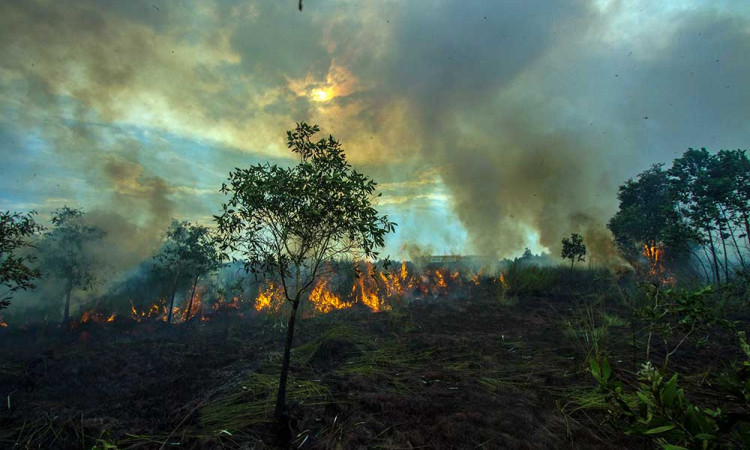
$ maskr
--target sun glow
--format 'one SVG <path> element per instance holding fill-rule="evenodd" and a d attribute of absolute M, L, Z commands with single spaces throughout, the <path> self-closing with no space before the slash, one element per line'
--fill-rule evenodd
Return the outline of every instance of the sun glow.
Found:
<path fill-rule="evenodd" d="M 311 95 L 314 101 L 323 102 L 330 101 L 333 97 L 333 93 L 331 89 L 319 89 L 321 88 L 312 90 Z"/>

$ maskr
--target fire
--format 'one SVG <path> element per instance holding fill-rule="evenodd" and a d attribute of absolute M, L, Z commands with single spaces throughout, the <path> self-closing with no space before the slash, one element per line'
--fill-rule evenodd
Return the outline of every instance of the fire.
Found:
<path fill-rule="evenodd" d="M 81 317 L 80 323 L 86 323 L 90 322 L 97 323 L 101 323 L 105 322 L 110 323 L 115 320 L 115 313 L 111 313 L 109 316 L 105 316 L 105 314 L 99 312 L 89 311 L 84 311 Z"/>
<path fill-rule="evenodd" d="M 389 271 L 375 266 L 371 261 L 357 262 L 362 273 L 353 282 L 349 291 L 334 288 L 342 280 L 324 277 L 317 280 L 308 297 L 312 305 L 311 312 L 324 313 L 353 307 L 357 301 L 375 313 L 391 310 L 395 302 L 404 303 L 429 298 L 470 295 L 472 291 L 484 285 L 483 280 L 487 280 L 487 284 L 499 284 L 504 289 L 508 288 L 505 274 L 500 272 L 494 277 L 484 276 L 482 270 L 464 272 L 453 267 L 430 267 L 418 274 L 404 262 Z M 194 317 L 203 321 L 210 320 L 215 316 L 211 311 L 222 311 L 244 317 L 244 311 L 250 307 L 245 304 L 241 295 L 211 299 L 211 307 L 203 308 L 205 288 L 197 285 L 192 291 L 192 304 L 187 298 L 185 303 L 172 309 L 173 321 L 180 322 Z M 278 315 L 283 311 L 287 302 L 281 285 L 269 280 L 259 291 L 252 304 L 254 311 Z M 130 302 L 130 316 L 134 322 L 142 322 L 147 320 L 166 321 L 170 312 L 167 299 L 161 299 L 155 303 L 139 308 Z M 79 323 L 113 323 L 118 314 L 95 309 L 81 313 Z M 661 270 L 662 248 L 645 246 L 644 253 L 653 263 L 654 270 Z M 0 318 L 0 328 L 7 328 L 7 324 Z M 203 316 L 204 308 L 208 314 Z"/>
<path fill-rule="evenodd" d="M 377 287 L 373 288 L 367 287 L 363 276 L 360 276 L 357 284 L 353 285 L 353 292 L 355 292 L 359 286 L 359 295 L 358 300 L 369 308 L 374 312 L 386 311 L 391 309 L 389 305 L 385 304 L 383 300 L 377 295 Z"/>
<path fill-rule="evenodd" d="M 643 256 L 648 260 L 649 266 L 649 274 L 653 276 L 658 276 L 664 272 L 663 261 L 663 248 L 659 246 L 655 245 L 644 244 L 643 249 Z"/>
<path fill-rule="evenodd" d="M 8 324 L 1 319 L 0 320 L 0 328 L 7 328 L 8 326 Z"/>
<path fill-rule="evenodd" d="M 146 309 L 138 311 L 131 299 L 131 317 L 134 321 L 139 322 L 143 321 L 145 319 L 157 319 L 162 321 L 166 321 L 167 315 L 166 299 L 162 299 L 159 303 L 155 303 L 151 305 Z"/>
<path fill-rule="evenodd" d="M 352 307 L 351 303 L 341 301 L 340 297 L 330 291 L 326 288 L 327 284 L 327 280 L 320 280 L 318 283 L 310 294 L 309 299 L 316 310 L 324 314 L 332 311 Z"/>
<path fill-rule="evenodd" d="M 278 312 L 283 305 L 284 295 L 281 289 L 276 287 L 273 282 L 269 282 L 265 290 L 259 290 L 258 296 L 256 298 L 254 306 L 255 310 L 259 312 L 263 310 Z"/>
<path fill-rule="evenodd" d="M 413 278 L 410 278 L 408 270 L 404 261 L 401 264 L 400 270 L 396 272 L 386 274 L 382 272 L 379 272 L 379 277 L 385 290 L 386 297 L 403 296 L 407 294 L 407 289 L 410 289 L 414 287 L 414 283 Z"/>
<path fill-rule="evenodd" d="M 504 289 L 506 289 L 508 288 L 508 284 L 505 278 L 504 273 L 501 272 L 498 279 L 499 282 Z"/>
<path fill-rule="evenodd" d="M 437 281 L 437 286 L 441 288 L 447 288 L 447 287 L 444 276 L 440 270 L 436 270 L 435 273 Z"/>

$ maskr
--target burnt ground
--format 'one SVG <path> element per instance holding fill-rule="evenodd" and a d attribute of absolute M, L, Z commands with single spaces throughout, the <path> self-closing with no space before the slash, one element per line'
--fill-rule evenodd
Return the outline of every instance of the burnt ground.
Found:
<path fill-rule="evenodd" d="M 190 448 L 479 448 L 649 448 L 644 441 L 624 436 L 608 426 L 604 412 L 580 408 L 578 400 L 596 388 L 586 368 L 585 340 L 566 331 L 566 323 L 577 320 L 579 307 L 574 299 L 522 298 L 513 305 L 486 298 L 415 302 L 395 312 L 374 314 L 359 310 L 345 310 L 299 322 L 290 377 L 290 443 L 281 445 L 277 432 L 269 422 L 285 332 L 258 318 L 221 320 L 170 327 L 157 323 L 87 324 L 69 334 L 52 330 L 0 331 L 0 448 Z M 720 366 L 733 350 L 732 341 L 718 339 L 699 350 L 687 349 L 677 358 L 689 374 Z M 627 378 L 643 350 L 633 351 L 629 325 L 614 323 L 608 341 L 618 372 Z"/>

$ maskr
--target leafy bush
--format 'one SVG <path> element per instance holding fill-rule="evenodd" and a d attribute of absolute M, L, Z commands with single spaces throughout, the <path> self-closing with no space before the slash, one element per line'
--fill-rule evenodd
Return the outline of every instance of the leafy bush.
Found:
<path fill-rule="evenodd" d="M 598 383 L 600 391 L 609 404 L 609 412 L 617 418 L 616 423 L 624 424 L 625 433 L 649 437 L 666 450 L 673 450 L 693 448 L 707 449 L 730 448 L 748 448 L 750 444 L 750 358 L 750 346 L 746 341 L 744 333 L 738 333 L 745 360 L 722 378 L 720 384 L 726 393 L 733 394 L 734 402 L 714 409 L 696 406 L 687 397 L 684 390 L 678 386 L 678 373 L 667 379 L 662 372 L 652 366 L 650 362 L 646 362 L 638 373 L 638 384 L 632 392 L 626 391 L 624 384 L 613 376 L 608 360 L 604 358 L 600 363 L 593 359 L 589 360 L 591 373 Z"/>
<path fill-rule="evenodd" d="M 693 338 L 716 326 L 731 328 L 732 323 L 721 318 L 721 313 L 717 304 L 709 305 L 713 290 L 710 285 L 694 291 L 680 290 L 673 288 L 664 288 L 658 284 L 641 284 L 642 295 L 637 305 L 634 306 L 634 317 L 647 322 L 648 338 L 646 353 L 646 360 L 650 358 L 653 337 L 658 336 L 662 341 L 665 353 L 663 365 L 666 369 L 670 357 L 686 342 L 693 340 L 697 343 L 702 342 Z"/>

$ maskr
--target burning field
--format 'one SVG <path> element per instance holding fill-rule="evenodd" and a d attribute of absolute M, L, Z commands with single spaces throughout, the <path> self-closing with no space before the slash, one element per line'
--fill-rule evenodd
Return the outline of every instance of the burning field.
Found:
<path fill-rule="evenodd" d="M 750 2 L 741 0 L 670 2 L 590 0 L 413 1 L 269 0 L 94 1 L 0 0 L 0 449 L 123 450 L 152 449 L 613 449 L 714 450 L 750 448 L 750 158 L 747 147 L 750 115 Z"/>
<path fill-rule="evenodd" d="M 567 420 L 553 404 L 563 399 L 562 385 L 586 385 L 586 375 L 573 348 L 554 347 L 561 336 L 555 310 L 540 299 L 529 299 L 520 306 L 498 301 L 510 294 L 502 272 L 493 275 L 454 268 L 428 268 L 418 272 L 413 264 L 403 263 L 386 272 L 366 273 L 374 268 L 364 264 L 362 276 L 339 288 L 337 278 L 323 279 L 313 288 L 299 328 L 299 344 L 293 349 L 289 395 L 295 423 L 291 442 L 295 448 L 416 447 L 449 448 L 472 446 L 493 448 L 516 447 L 525 442 L 545 447 L 565 438 L 604 448 L 593 434 Z M 141 308 L 132 305 L 128 313 L 85 311 L 75 322 L 72 335 L 60 342 L 57 329 L 17 325 L 3 330 L 3 359 L 0 382 L 8 391 L 0 442 L 8 446 L 59 448 L 104 448 L 105 442 L 123 448 L 154 448 L 179 444 L 181 448 L 216 448 L 275 447 L 276 433 L 268 427 L 284 335 L 285 301 L 274 283 L 261 283 L 254 298 L 219 299 L 210 306 L 204 305 L 205 287 L 196 287 L 192 310 L 177 307 L 173 313 L 180 325 L 166 328 L 166 300 Z"/>
<path fill-rule="evenodd" d="M 199 448 L 277 448 L 281 439 L 293 448 L 611 448 L 643 445 L 638 439 L 617 434 L 598 405 L 589 405 L 594 390 L 586 361 L 595 335 L 622 367 L 633 367 L 639 359 L 630 346 L 629 316 L 618 301 L 619 289 L 628 289 L 629 280 L 616 278 L 607 271 L 511 266 L 502 271 L 474 271 L 456 267 L 423 267 L 404 262 L 385 270 L 363 263 L 360 277 L 329 276 L 316 283 L 298 324 L 298 340 L 292 352 L 288 395 L 293 422 L 287 435 L 280 437 L 271 420 L 289 305 L 274 282 L 258 282 L 253 295 L 238 294 L 229 301 L 200 282 L 172 313 L 176 325 L 165 326 L 169 314 L 166 299 L 140 308 L 134 301 L 126 312 L 87 308 L 74 323 L 71 332 L 41 324 L 9 324 L 2 331 L 0 385 L 5 388 L 7 404 L 0 416 L 0 444 L 10 448 Z M 697 351 L 680 353 L 677 366 L 683 370 L 723 364 L 718 356 L 733 345 L 730 335 L 722 335 Z"/>

